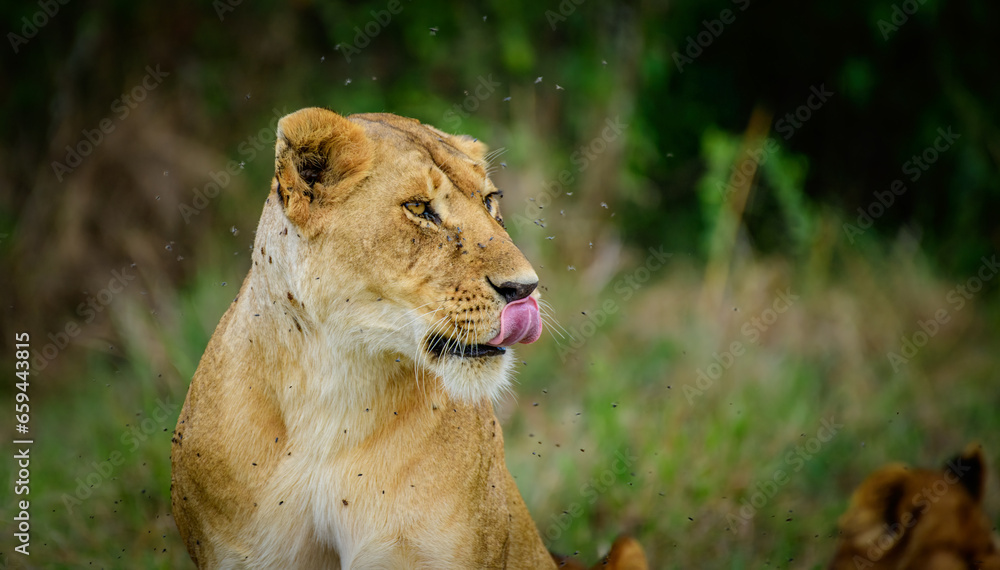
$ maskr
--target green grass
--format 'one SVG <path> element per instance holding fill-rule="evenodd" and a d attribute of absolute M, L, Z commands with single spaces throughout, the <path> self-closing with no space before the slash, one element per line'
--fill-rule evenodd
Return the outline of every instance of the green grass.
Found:
<path fill-rule="evenodd" d="M 626 301 L 611 285 L 586 294 L 574 272 L 542 270 L 551 301 L 564 327 L 578 329 L 607 299 L 618 307 L 563 363 L 558 336 L 521 349 L 516 396 L 498 410 L 504 424 L 508 463 L 550 549 L 592 560 L 622 531 L 636 535 L 656 568 L 821 568 L 831 557 L 836 541 L 835 523 L 850 493 L 866 474 L 891 459 L 934 466 L 972 440 L 983 441 L 991 465 L 998 465 L 998 445 L 989 437 L 1000 429 L 994 351 L 1000 340 L 1000 307 L 990 289 L 971 300 L 900 372 L 894 372 L 885 355 L 940 306 L 954 280 L 939 279 L 917 257 L 870 253 L 838 246 L 819 270 L 815 260 L 764 259 L 734 263 L 722 307 L 703 302 L 703 268 L 676 259 Z M 125 343 L 111 348 L 105 342 L 67 355 L 59 380 L 33 376 L 39 399 L 33 400 L 32 535 L 33 568 L 191 568 L 169 511 L 169 438 L 191 374 L 219 317 L 237 290 L 240 267 L 208 273 L 152 312 L 137 293 L 115 301 L 111 323 Z M 715 382 L 690 401 L 684 389 L 735 341 L 745 349 Z M 753 342 L 741 327 L 774 305 L 775 290 L 789 288 L 800 297 Z M 733 529 L 729 518 L 781 469 L 787 475 L 749 520 Z M 806 460 L 790 461 L 787 455 L 816 435 L 826 417 L 844 425 Z M 995 476 L 989 478 L 987 509 L 996 519 L 1000 506 Z M 3 478 L 13 480 L 10 461 L 0 462 Z M 60 389 L 44 391 L 36 383 L 59 382 Z M 625 260 L 618 269 L 625 275 L 638 265 Z M 121 464 L 100 467 L 117 452 Z"/>

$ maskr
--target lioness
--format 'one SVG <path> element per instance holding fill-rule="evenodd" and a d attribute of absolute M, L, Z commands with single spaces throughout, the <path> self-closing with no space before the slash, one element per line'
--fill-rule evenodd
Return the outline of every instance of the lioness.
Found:
<path fill-rule="evenodd" d="M 201 568 L 556 568 L 505 465 L 502 433 L 491 403 L 508 389 L 513 357 L 508 345 L 537 341 L 542 331 L 535 271 L 505 232 L 499 206 L 500 191 L 489 181 L 484 144 L 468 137 L 452 136 L 417 121 L 388 114 L 341 115 L 311 107 L 281 118 L 277 130 L 275 173 L 257 231 L 250 270 L 237 297 L 219 323 L 194 376 L 172 442 L 172 501 L 174 517 L 192 559 Z M 632 540 L 617 567 L 646 568 L 642 552 Z"/>
<path fill-rule="evenodd" d="M 904 570 L 966 570 L 979 569 L 1000 570 L 1000 557 L 991 532 L 991 523 L 981 508 L 986 474 L 982 454 L 978 445 L 972 444 L 961 455 L 948 462 L 942 470 L 913 469 L 898 463 L 888 465 L 870 475 L 854 492 L 847 510 L 839 520 L 840 544 L 829 570 L 883 569 Z"/>

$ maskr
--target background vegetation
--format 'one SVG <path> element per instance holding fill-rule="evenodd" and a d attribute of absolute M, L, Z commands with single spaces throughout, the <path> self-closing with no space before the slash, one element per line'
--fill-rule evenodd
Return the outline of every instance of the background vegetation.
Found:
<path fill-rule="evenodd" d="M 1000 6 L 988 1 L 850 0 L 834 4 L 748 1 L 663 2 L 323 2 L 50 3 L 0 5 L 8 44 L 0 52 L 5 80 L 0 96 L 0 248 L 5 368 L 13 371 L 13 334 L 29 330 L 36 353 L 32 377 L 32 556 L 14 555 L 11 531 L 0 541 L 0 563 L 19 568 L 190 568 L 169 512 L 169 434 L 204 346 L 247 270 L 248 252 L 271 174 L 274 116 L 316 104 L 342 112 L 388 111 L 475 136 L 504 151 L 496 178 L 511 233 L 540 271 L 546 296 L 565 330 L 521 350 L 518 397 L 502 406 L 509 464 L 550 548 L 592 560 L 621 531 L 637 535 L 657 568 L 821 568 L 836 546 L 836 520 L 852 490 L 868 472 L 890 459 L 935 466 L 973 440 L 983 441 L 991 466 L 1000 463 L 996 348 L 1000 342 L 1000 309 L 992 259 L 1000 244 L 1000 139 L 995 55 L 1000 52 Z M 1000 492 L 991 473 L 986 504 L 993 521 L 1000 520 Z M 15 496 L 10 492 L 0 506 L 4 528 L 11 528 Z M 826 424 L 838 426 L 813 454 L 807 446 Z M 769 496 L 749 517 L 739 511 L 759 490 Z M 0 462 L 0 477 L 11 490 L 15 475 L 10 459 Z M 0 386 L 4 407 L 13 406 L 13 381 Z M 117 271 L 126 285 L 117 293 L 105 292 Z M 789 477 L 771 487 L 778 468 Z M 238 174 L 222 177 L 231 160 Z"/>

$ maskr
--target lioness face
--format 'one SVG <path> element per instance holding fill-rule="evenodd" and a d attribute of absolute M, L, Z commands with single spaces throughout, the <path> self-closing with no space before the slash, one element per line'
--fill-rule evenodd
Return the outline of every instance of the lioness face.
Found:
<path fill-rule="evenodd" d="M 347 119 L 324 109 L 303 109 L 280 120 L 276 148 L 276 169 L 272 197 L 296 231 L 286 256 L 307 265 L 308 281 L 295 286 L 303 298 L 294 300 L 304 322 L 304 334 L 317 334 L 330 343 L 365 347 L 370 357 L 436 374 L 453 397 L 468 401 L 497 397 L 506 387 L 513 357 L 508 345 L 537 340 L 541 332 L 536 273 L 504 229 L 499 192 L 488 177 L 484 145 L 471 139 L 449 135 L 413 120 L 386 114 L 354 115 Z"/>

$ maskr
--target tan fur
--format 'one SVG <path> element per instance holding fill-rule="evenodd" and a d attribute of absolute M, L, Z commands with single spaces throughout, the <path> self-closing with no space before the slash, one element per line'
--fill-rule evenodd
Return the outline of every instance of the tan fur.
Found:
<path fill-rule="evenodd" d="M 499 332 L 499 314 L 506 301 L 494 286 L 506 282 L 535 283 L 536 274 L 501 225 L 481 143 L 441 132 L 410 119 L 384 114 L 341 116 L 325 109 L 304 109 L 283 118 L 278 127 L 274 180 L 257 231 L 250 271 L 239 294 L 218 325 L 195 374 L 173 440 L 172 500 L 174 517 L 191 556 L 200 568 L 554 568 L 505 463 L 502 434 L 491 403 L 508 388 L 513 355 L 466 358 L 430 353 L 427 342 L 433 333 L 466 345 L 483 344 Z M 429 201 L 441 219 L 440 225 L 414 215 L 404 204 Z"/>
<path fill-rule="evenodd" d="M 591 567 L 591 570 L 611 569 L 616 570 L 648 570 L 648 566 L 643 549 L 635 539 L 623 535 L 614 542 L 608 554 L 597 563 Z M 585 566 L 577 560 L 568 556 L 552 555 L 558 568 L 564 570 L 586 570 Z"/>
<path fill-rule="evenodd" d="M 891 464 L 870 475 L 853 494 L 848 509 L 839 519 L 840 539 L 837 553 L 829 568 L 833 570 L 880 569 L 909 570 L 964 570 L 979 569 L 1000 570 L 1000 558 L 991 531 L 991 524 L 981 507 L 985 478 L 984 462 L 979 445 L 970 445 L 963 454 L 950 462 L 941 470 L 912 469 L 901 464 Z"/>

